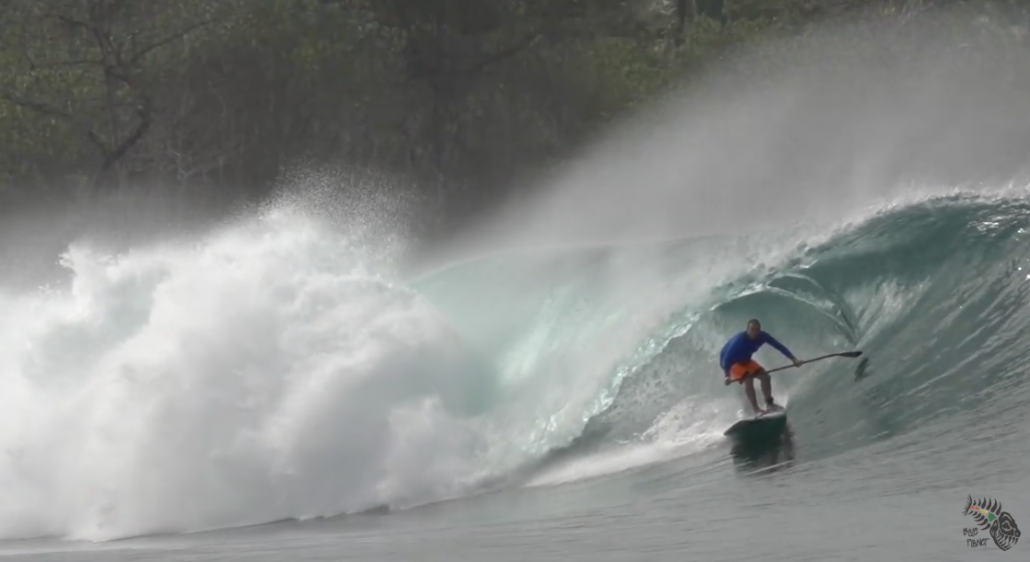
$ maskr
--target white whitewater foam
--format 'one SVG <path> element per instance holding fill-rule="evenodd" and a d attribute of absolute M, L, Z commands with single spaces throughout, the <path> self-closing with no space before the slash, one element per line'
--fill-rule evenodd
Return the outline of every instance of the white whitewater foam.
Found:
<path fill-rule="evenodd" d="M 447 368 L 461 346 L 428 303 L 371 272 L 351 240 L 289 210 L 276 210 L 222 229 L 195 244 L 145 248 L 113 257 L 84 245 L 71 246 L 63 262 L 75 274 L 69 289 L 0 299 L 0 484 L 6 492 L 0 507 L 0 539 L 44 535 L 99 540 L 153 532 L 185 531 L 249 524 L 289 517 L 332 515 L 397 502 L 417 502 L 455 493 L 473 474 L 472 460 L 482 436 L 472 424 L 454 419 L 446 408 L 448 389 L 460 387 L 459 371 Z"/>

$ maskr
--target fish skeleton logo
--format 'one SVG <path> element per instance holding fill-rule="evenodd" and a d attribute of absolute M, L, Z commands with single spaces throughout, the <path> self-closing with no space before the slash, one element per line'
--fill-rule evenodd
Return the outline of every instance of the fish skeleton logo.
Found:
<path fill-rule="evenodd" d="M 974 501 L 969 495 L 963 515 L 972 515 L 980 527 L 984 530 L 988 530 L 997 547 L 1005 552 L 1015 545 L 1021 534 L 1013 517 L 1007 512 L 1002 510 L 1002 505 L 997 501 L 986 498 Z"/>

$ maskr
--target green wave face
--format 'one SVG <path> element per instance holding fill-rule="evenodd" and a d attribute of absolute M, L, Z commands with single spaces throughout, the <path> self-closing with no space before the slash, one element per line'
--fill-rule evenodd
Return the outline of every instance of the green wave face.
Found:
<path fill-rule="evenodd" d="M 791 408 L 791 424 L 806 441 L 805 455 L 827 455 L 864 443 L 899 435 L 943 416 L 970 415 L 982 408 L 1025 407 L 1023 365 L 1028 358 L 1027 304 L 1030 293 L 1030 204 L 1020 199 L 954 195 L 887 210 L 858 223 L 833 230 L 815 226 L 753 237 L 696 239 L 662 244 L 503 256 L 463 264 L 421 279 L 416 286 L 444 312 L 454 327 L 490 367 L 482 375 L 493 391 L 478 404 L 506 428 L 517 446 L 539 455 L 584 439 L 608 444 L 657 439 L 673 417 L 672 431 L 679 439 L 718 434 L 743 413 L 743 393 L 738 386 L 724 387 L 717 360 L 718 348 L 753 316 L 761 319 L 765 328 L 802 358 L 851 349 L 863 349 L 863 359 L 832 359 L 775 374 L 774 394 Z M 787 364 L 775 351 L 764 347 L 755 357 L 768 368 Z"/>

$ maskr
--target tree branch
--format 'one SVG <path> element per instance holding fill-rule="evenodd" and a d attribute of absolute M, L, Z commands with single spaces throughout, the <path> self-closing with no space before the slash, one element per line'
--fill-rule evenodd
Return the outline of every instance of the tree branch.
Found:
<path fill-rule="evenodd" d="M 533 44 L 541 35 L 540 31 L 535 31 L 529 34 L 521 40 L 507 48 L 491 54 L 468 66 L 462 72 L 465 74 L 473 74 L 481 72 L 486 67 L 516 55 Z"/>
<path fill-rule="evenodd" d="M 71 114 L 43 103 L 16 97 L 8 93 L 0 93 L 0 98 L 7 101 L 12 104 L 30 109 L 41 114 L 60 118 L 70 122 L 74 122 L 74 118 Z"/>
<path fill-rule="evenodd" d="M 181 39 L 205 26 L 215 22 L 217 18 L 212 18 L 194 24 L 180 31 L 139 50 L 129 61 L 130 65 L 138 64 L 146 55 L 159 48 L 169 44 L 177 40 Z"/>

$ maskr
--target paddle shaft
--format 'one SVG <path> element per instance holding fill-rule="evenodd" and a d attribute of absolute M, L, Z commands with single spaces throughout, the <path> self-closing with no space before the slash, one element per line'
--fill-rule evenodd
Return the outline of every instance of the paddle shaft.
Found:
<path fill-rule="evenodd" d="M 837 357 L 858 357 L 862 352 L 858 351 L 856 352 L 844 352 L 828 354 L 804 361 L 805 364 L 828 358 Z M 767 373 L 772 373 L 794 367 L 793 365 L 787 365 L 785 366 L 779 367 L 768 370 Z"/>

